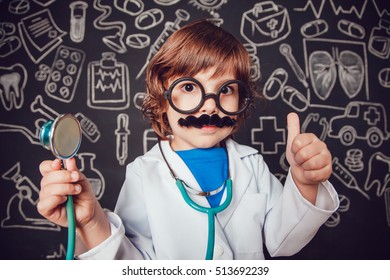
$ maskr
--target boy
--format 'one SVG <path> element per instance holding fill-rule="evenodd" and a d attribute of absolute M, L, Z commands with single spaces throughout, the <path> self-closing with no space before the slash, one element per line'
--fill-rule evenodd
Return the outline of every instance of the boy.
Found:
<path fill-rule="evenodd" d="M 272 256 L 285 256 L 295 254 L 309 242 L 319 228 L 338 207 L 338 195 L 328 180 L 331 174 L 331 156 L 325 144 L 312 134 L 300 134 L 298 117 L 295 113 L 288 116 L 288 138 L 286 150 L 287 159 L 291 167 L 284 186 L 271 174 L 261 155 L 253 148 L 237 144 L 231 137 L 253 108 L 255 88 L 250 79 L 250 59 L 244 47 L 229 33 L 204 20 L 198 20 L 180 29 L 170 37 L 150 62 L 146 75 L 147 93 L 142 109 L 160 139 L 159 143 L 144 155 L 139 157 L 127 167 L 126 178 L 117 202 L 115 213 L 105 213 L 93 195 L 90 185 L 83 174 L 79 172 L 73 159 L 67 161 L 67 170 L 61 170 L 59 161 L 45 161 L 39 166 L 43 175 L 38 210 L 43 216 L 62 226 L 67 225 L 64 204 L 67 195 L 73 195 L 78 235 L 77 254 L 79 259 L 201 259 L 205 258 L 224 259 L 264 259 L 263 242 Z"/>

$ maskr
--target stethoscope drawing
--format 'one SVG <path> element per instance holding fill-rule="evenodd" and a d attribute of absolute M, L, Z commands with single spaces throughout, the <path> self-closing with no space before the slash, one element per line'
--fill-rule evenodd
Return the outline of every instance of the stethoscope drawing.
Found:
<path fill-rule="evenodd" d="M 158 143 L 163 158 L 169 169 L 172 176 L 175 180 L 177 186 L 184 200 L 189 206 L 198 211 L 207 214 L 208 220 L 208 238 L 206 254 L 205 260 L 209 260 L 213 259 L 215 238 L 215 215 L 225 210 L 230 204 L 232 200 L 232 181 L 229 175 L 228 178 L 221 187 L 211 192 L 202 192 L 196 191 L 188 186 L 186 183 L 177 176 L 169 164 L 163 152 L 160 141 Z M 188 194 L 188 192 L 192 193 L 199 196 L 207 196 L 214 195 L 224 190 L 226 187 L 226 197 L 224 202 L 220 205 L 216 207 L 205 207 L 200 205 L 192 200 Z"/>
<path fill-rule="evenodd" d="M 68 114 L 64 114 L 57 117 L 54 121 L 52 120 L 48 121 L 41 127 L 39 135 L 40 143 L 46 148 L 52 151 L 55 157 L 59 158 L 64 169 L 66 169 L 64 160 L 71 158 L 77 153 L 81 143 L 82 130 L 79 121 L 72 115 Z M 69 194 L 66 204 L 66 210 L 68 222 L 68 241 L 66 253 L 66 259 L 69 260 L 75 259 L 74 258 L 76 231 L 76 226 L 73 202 L 72 196 Z"/>

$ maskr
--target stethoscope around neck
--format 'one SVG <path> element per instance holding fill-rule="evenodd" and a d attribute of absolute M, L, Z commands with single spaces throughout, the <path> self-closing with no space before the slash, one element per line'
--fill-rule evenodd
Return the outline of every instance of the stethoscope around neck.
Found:
<path fill-rule="evenodd" d="M 198 211 L 207 214 L 208 220 L 208 238 L 206 254 L 205 260 L 209 260 L 213 259 L 215 239 L 215 215 L 223 211 L 230 205 L 232 198 L 232 181 L 229 175 L 225 181 L 223 186 L 212 192 L 195 192 L 182 180 L 177 176 L 169 164 L 164 154 L 163 150 L 161 146 L 161 141 L 159 141 L 158 144 L 163 158 L 168 167 L 172 176 L 175 180 L 177 186 L 184 200 L 189 206 Z M 226 189 L 226 198 L 224 202 L 220 205 L 216 207 L 205 207 L 200 205 L 192 200 L 188 194 L 188 192 L 194 193 L 199 196 L 208 196 L 217 194 L 219 192 L 224 190 L 224 184 Z"/>

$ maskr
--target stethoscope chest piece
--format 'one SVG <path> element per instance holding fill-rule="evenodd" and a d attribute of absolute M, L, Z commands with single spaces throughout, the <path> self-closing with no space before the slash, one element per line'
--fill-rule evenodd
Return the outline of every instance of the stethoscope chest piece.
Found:
<path fill-rule="evenodd" d="M 65 114 L 58 116 L 55 120 L 51 120 L 45 123 L 41 128 L 39 134 L 39 139 L 41 144 L 46 148 L 52 151 L 56 157 L 64 160 L 73 157 L 77 152 L 80 146 L 81 142 L 82 134 L 81 127 L 79 122 L 73 115 L 69 114 Z"/>

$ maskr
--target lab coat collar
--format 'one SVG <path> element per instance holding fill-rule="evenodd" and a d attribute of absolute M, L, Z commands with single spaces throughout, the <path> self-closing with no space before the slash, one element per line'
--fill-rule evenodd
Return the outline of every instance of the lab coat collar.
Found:
<path fill-rule="evenodd" d="M 232 201 L 228 208 L 216 216 L 222 228 L 224 228 L 240 202 L 242 197 L 247 189 L 253 176 L 253 172 L 250 170 L 243 164 L 241 159 L 250 155 L 257 154 L 258 151 L 248 146 L 238 144 L 238 143 L 231 139 L 226 140 L 226 148 L 228 153 L 229 165 L 229 173 L 233 183 L 233 196 Z M 187 166 L 176 152 L 171 149 L 169 141 L 161 141 L 161 148 L 169 164 L 179 178 L 185 181 L 188 185 L 197 190 L 201 191 L 201 188 L 193 175 Z M 144 156 L 151 159 L 161 161 L 165 164 L 164 160 L 159 149 L 158 144 L 156 144 L 149 153 L 145 154 Z M 195 195 L 190 197 L 197 203 L 202 206 L 209 207 L 208 200 L 204 197 Z M 226 192 L 221 200 L 224 201 L 226 194 Z"/>
<path fill-rule="evenodd" d="M 241 145 L 231 139 L 226 141 L 226 146 L 228 154 L 229 162 L 229 168 L 230 176 L 233 182 L 233 196 L 232 201 L 229 207 L 224 211 L 218 214 L 217 217 L 223 229 L 224 228 L 233 214 L 235 210 L 240 203 L 242 198 L 250 184 L 250 183 L 253 178 L 253 172 L 242 162 L 242 158 L 252 155 L 257 154 L 258 151 L 248 146 Z"/>

